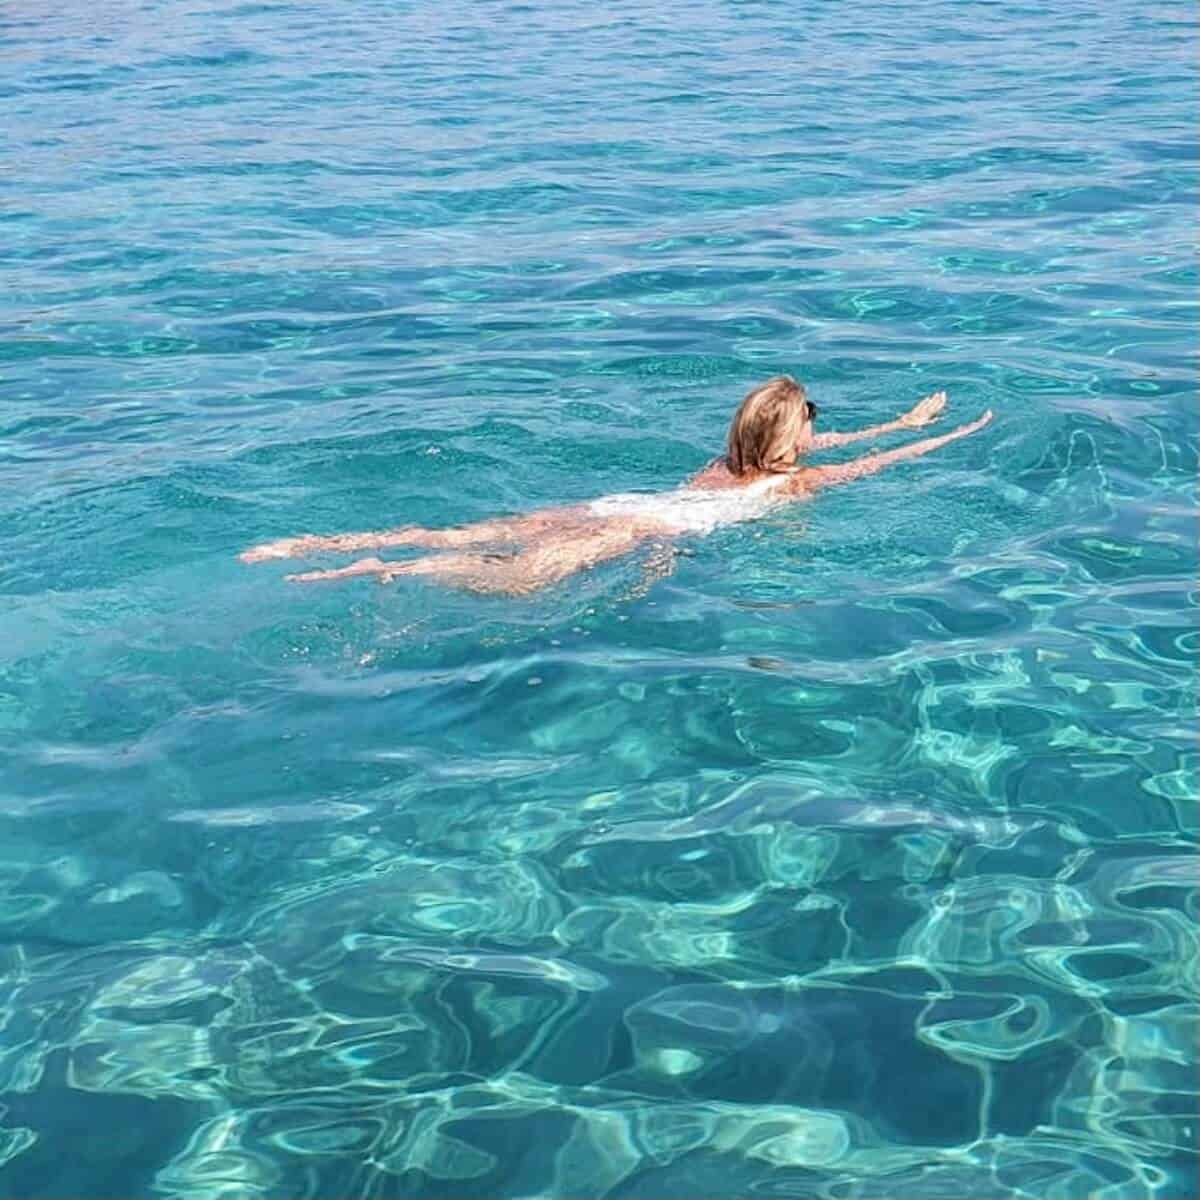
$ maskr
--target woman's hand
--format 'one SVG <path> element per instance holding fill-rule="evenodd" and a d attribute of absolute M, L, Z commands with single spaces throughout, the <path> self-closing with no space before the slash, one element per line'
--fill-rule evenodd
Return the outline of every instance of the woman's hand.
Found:
<path fill-rule="evenodd" d="M 978 418 L 974 421 L 960 427 L 954 433 L 963 434 L 972 433 L 981 429 L 991 422 L 993 418 L 993 414 L 992 410 L 988 409 Z"/>
<path fill-rule="evenodd" d="M 919 401 L 910 411 L 899 418 L 899 424 L 904 427 L 913 429 L 920 428 L 933 422 L 943 413 L 947 404 L 947 396 L 945 391 L 939 391 Z"/>

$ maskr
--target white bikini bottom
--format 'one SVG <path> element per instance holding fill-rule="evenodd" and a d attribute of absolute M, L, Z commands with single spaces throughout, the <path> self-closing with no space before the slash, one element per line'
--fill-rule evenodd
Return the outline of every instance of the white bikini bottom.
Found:
<path fill-rule="evenodd" d="M 659 493 L 625 493 L 602 497 L 585 506 L 588 511 L 596 516 L 652 520 L 680 533 L 708 533 L 721 526 L 756 519 L 781 504 L 784 499 L 779 493 L 786 476 L 773 476 L 745 486 L 721 489 L 681 488 Z"/>

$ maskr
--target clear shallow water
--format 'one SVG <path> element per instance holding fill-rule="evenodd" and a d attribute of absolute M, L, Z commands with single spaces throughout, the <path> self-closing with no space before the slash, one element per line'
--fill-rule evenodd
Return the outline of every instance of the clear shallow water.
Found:
<path fill-rule="evenodd" d="M 1183 4 L 791 7 L 777 4 L 413 6 L 325 4 L 105 4 L 82 19 L 24 5 L 0 16 L 0 266 L 0 931 L 0 1191 L 9 1196 L 815 1197 L 1180 1198 L 1194 1194 L 1196 1139 L 1195 495 L 1195 12 Z M 668 580 L 622 562 L 529 602 L 488 601 L 417 586 L 299 589 L 233 555 L 265 537 L 419 521 L 444 525 L 612 491 L 668 486 L 712 455 L 741 392 L 781 369 L 806 380 L 832 428 L 879 422 L 942 386 L 958 419 L 997 410 L 987 434 L 759 525 L 696 541 Z"/>

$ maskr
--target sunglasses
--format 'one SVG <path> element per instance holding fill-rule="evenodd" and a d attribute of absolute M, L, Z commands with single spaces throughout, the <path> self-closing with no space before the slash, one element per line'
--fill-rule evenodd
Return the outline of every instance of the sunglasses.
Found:
<path fill-rule="evenodd" d="M 810 422 L 815 420 L 819 412 L 818 406 L 810 400 L 806 399 L 805 401 L 806 407 L 806 414 L 807 418 Z"/>

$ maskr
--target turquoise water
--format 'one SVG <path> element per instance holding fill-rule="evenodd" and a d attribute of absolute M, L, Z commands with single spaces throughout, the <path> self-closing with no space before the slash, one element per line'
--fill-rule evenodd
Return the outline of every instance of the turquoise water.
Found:
<path fill-rule="evenodd" d="M 934 5 L 225 3 L 11 5 L 0 18 L 0 821 L 0 1193 L 11 1197 L 817 1198 L 824 1200 L 1182 1200 L 1195 1194 L 1197 1104 L 1195 711 L 1196 12 L 1186 4 Z M 302 588 L 234 557 L 249 543 L 298 532 L 460 522 L 608 492 L 668 487 L 713 455 L 740 394 L 780 370 L 806 381 L 829 429 L 878 423 L 944 386 L 954 420 L 997 412 L 979 436 L 762 522 L 691 542 L 667 579 L 633 556 L 529 600 L 483 599 L 410 582 Z"/>

